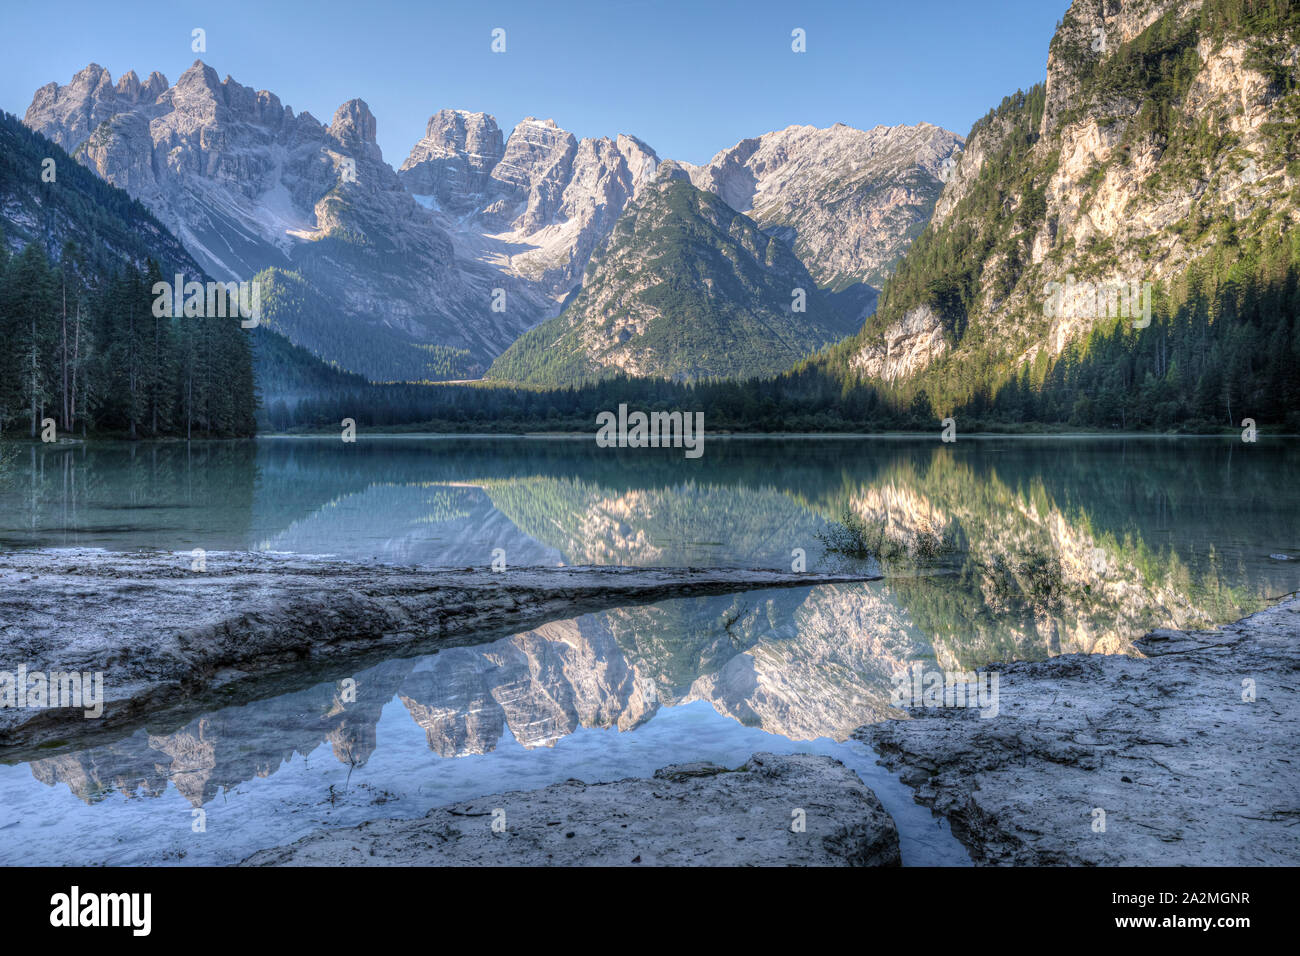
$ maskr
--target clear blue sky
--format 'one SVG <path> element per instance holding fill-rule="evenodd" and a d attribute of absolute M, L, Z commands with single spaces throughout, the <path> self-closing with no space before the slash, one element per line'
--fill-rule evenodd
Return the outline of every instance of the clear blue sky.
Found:
<path fill-rule="evenodd" d="M 1048 41 L 1069 0 L 835 0 L 719 2 L 676 0 L 525 0 L 518 2 L 435 2 L 367 0 L 308 2 L 67 2 L 55 8 L 40 2 L 4 1 L 0 106 L 22 117 L 36 88 L 52 80 L 63 83 L 92 60 L 118 75 L 132 68 L 142 77 L 157 68 L 172 82 L 198 57 L 247 86 L 274 91 L 284 103 L 328 123 L 338 105 L 353 96 L 366 100 L 378 119 L 379 142 L 389 163 L 398 166 L 434 111 L 445 106 L 493 113 L 506 133 L 525 115 L 551 118 L 580 137 L 632 133 L 665 156 L 699 163 L 740 139 L 794 124 L 870 126 L 928 121 L 965 135 L 974 122 L 1005 95 L 1044 78 Z M 196 26 L 207 30 L 207 52 L 191 52 L 191 31 Z M 506 29 L 506 53 L 491 53 L 491 30 Z M 791 52 L 791 30 L 806 30 L 807 53 Z"/>

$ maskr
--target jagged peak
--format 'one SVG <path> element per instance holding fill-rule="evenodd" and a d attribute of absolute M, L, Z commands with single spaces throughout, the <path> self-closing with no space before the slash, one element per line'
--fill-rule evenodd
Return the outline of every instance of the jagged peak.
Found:
<path fill-rule="evenodd" d="M 336 111 L 329 128 L 331 135 L 340 142 L 345 144 L 375 144 L 377 134 L 377 120 L 363 99 L 353 98 L 341 105 Z"/>
<path fill-rule="evenodd" d="M 557 125 L 553 119 L 542 120 L 529 115 L 519 122 L 511 132 L 506 145 L 507 150 L 511 149 L 510 144 L 521 142 L 536 145 L 547 143 L 554 145 L 565 144 L 565 148 L 576 147 L 578 140 L 575 134 Z"/>
<path fill-rule="evenodd" d="M 657 186 L 671 181 L 682 180 L 689 182 L 690 178 L 687 169 L 676 160 L 669 159 L 659 163 L 653 183 Z"/>
<path fill-rule="evenodd" d="M 485 118 L 495 123 L 496 121 L 494 115 L 483 111 L 475 111 L 458 108 L 447 108 L 438 112 L 451 113 L 467 118 Z"/>
<path fill-rule="evenodd" d="M 221 88 L 221 83 L 215 70 L 200 59 L 196 59 L 192 65 L 179 76 L 176 84 L 176 88 L 188 88 L 196 86 L 201 86 L 215 92 Z"/>
<path fill-rule="evenodd" d="M 443 108 L 431 115 L 426 124 L 425 139 L 445 139 L 448 127 L 462 126 L 467 129 L 472 125 L 491 133 L 499 133 L 499 127 L 495 116 L 487 112 L 450 108 Z"/>
<path fill-rule="evenodd" d="M 615 141 L 621 152 L 627 153 L 629 145 L 640 151 L 648 154 L 657 158 L 657 154 L 655 150 L 644 141 L 634 135 L 625 133 L 619 133 Z"/>
<path fill-rule="evenodd" d="M 72 76 L 67 86 L 78 86 L 89 80 L 89 85 L 102 89 L 111 89 L 115 95 L 131 98 L 149 93 L 155 97 L 168 88 L 169 84 L 165 76 L 157 71 L 151 72 L 146 80 L 141 82 L 135 70 L 129 69 L 120 75 L 115 82 L 111 71 L 97 63 L 91 62 Z M 37 92 L 58 92 L 64 89 L 65 85 L 55 81 L 51 81 L 39 88 Z"/>
<path fill-rule="evenodd" d="M 95 62 L 91 62 L 85 67 L 74 75 L 74 80 L 84 76 L 101 76 L 105 74 L 109 74 L 111 80 L 111 75 L 107 69 Z"/>

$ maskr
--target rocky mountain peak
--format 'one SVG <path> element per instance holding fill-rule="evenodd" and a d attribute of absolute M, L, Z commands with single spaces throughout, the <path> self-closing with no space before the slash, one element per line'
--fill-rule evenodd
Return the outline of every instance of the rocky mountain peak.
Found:
<path fill-rule="evenodd" d="M 657 178 L 625 210 L 593 261 L 586 283 L 561 314 L 524 335 L 492 365 L 487 377 L 546 385 L 568 385 L 622 373 L 687 380 L 777 373 L 848 332 L 848 326 L 816 288 L 806 268 L 781 241 L 763 233 L 756 224 L 717 197 L 693 187 L 679 162 L 659 163 Z M 794 311 L 794 290 L 803 290 L 804 310 Z"/>
<path fill-rule="evenodd" d="M 449 153 L 461 154 L 478 161 L 481 166 L 484 160 L 494 162 L 500 159 L 504 149 L 504 140 L 496 119 L 491 114 L 455 109 L 443 109 L 431 116 L 427 124 L 425 139 L 420 142 L 428 148 L 437 148 Z"/>
<path fill-rule="evenodd" d="M 37 90 L 24 118 L 25 124 L 56 142 L 66 150 L 72 151 L 98 126 L 117 111 L 117 96 L 109 71 L 95 62 L 76 73 L 66 87 L 52 81 Z"/>
<path fill-rule="evenodd" d="M 129 98 L 134 101 L 138 100 L 141 88 L 141 85 L 137 75 L 133 69 L 128 71 L 119 78 L 115 88 L 115 92 L 117 96 Z"/>
<path fill-rule="evenodd" d="M 170 84 L 165 75 L 158 71 L 152 71 L 143 85 L 141 99 L 154 100 L 169 88 Z"/>
<path fill-rule="evenodd" d="M 144 83 L 140 82 L 135 72 L 131 70 L 119 78 L 115 91 L 118 97 L 141 103 L 152 103 L 167 89 L 169 84 L 164 76 L 156 71 L 152 72 Z"/>
<path fill-rule="evenodd" d="M 653 176 L 659 159 L 650 147 L 632 135 L 579 139 L 552 120 L 527 117 L 518 123 L 504 142 L 495 118 L 486 113 L 444 108 L 430 116 L 425 135 L 413 148 L 399 170 L 402 183 L 457 238 L 460 248 L 506 273 L 523 278 L 557 304 L 578 285 L 591 252 L 608 233 L 627 201 Z"/>
<path fill-rule="evenodd" d="M 749 215 L 766 231 L 791 243 L 820 285 L 839 290 L 861 282 L 879 288 L 921 225 L 927 220 L 943 188 L 944 162 L 961 149 L 962 137 L 928 123 L 861 130 L 838 123 L 824 129 L 804 124 L 745 139 L 717 154 L 703 167 L 682 163 L 696 187 L 714 193 L 735 210 Z"/>
<path fill-rule="evenodd" d="M 542 121 L 528 116 L 516 126 L 507 140 L 502 161 L 494 172 L 492 177 L 503 183 L 519 186 L 531 186 L 536 178 L 548 176 L 553 179 L 563 176 L 567 171 L 577 146 L 577 139 L 572 133 L 558 127 L 553 120 Z"/>
<path fill-rule="evenodd" d="M 690 180 L 690 173 L 682 164 L 677 161 L 669 159 L 664 161 L 658 165 L 652 187 L 658 187 L 663 183 L 673 180 Z"/>
<path fill-rule="evenodd" d="M 458 215 L 473 209 L 480 204 L 491 172 L 504 154 L 504 140 L 496 119 L 488 113 L 443 108 L 429 118 L 424 137 L 415 144 L 400 168 L 403 183 L 411 193 Z"/>
<path fill-rule="evenodd" d="M 178 79 L 174 89 L 179 90 L 190 91 L 198 89 L 205 90 L 215 95 L 220 93 L 222 85 L 215 70 L 198 58 Z"/>
<path fill-rule="evenodd" d="M 351 99 L 337 109 L 329 129 L 331 135 L 345 146 L 360 148 L 375 145 L 377 132 L 377 122 L 368 105 L 361 99 Z"/>
<path fill-rule="evenodd" d="M 545 314 L 546 301 L 491 266 L 457 256 L 450 237 L 416 202 L 384 160 L 376 141 L 377 121 L 366 103 L 356 98 L 341 105 L 327 128 L 306 112 L 297 116 L 272 93 L 245 86 L 198 60 L 169 88 L 160 73 L 141 84 L 136 74 L 126 74 L 116 87 L 104 69 L 92 64 L 65 87 L 54 83 L 37 92 L 25 118 L 26 125 L 58 141 L 84 164 L 147 205 L 178 237 L 213 278 L 247 280 L 265 270 L 278 270 L 311 287 L 293 301 L 314 303 L 312 314 L 297 314 L 290 305 L 268 321 L 328 359 L 378 379 L 423 378 L 455 361 L 462 374 L 473 374 Z M 510 311 L 489 313 L 490 292 L 498 286 L 510 290 Z M 346 335 L 312 335 L 324 327 L 353 329 Z"/>
<path fill-rule="evenodd" d="M 79 85 L 85 82 L 90 82 L 94 85 L 99 83 L 102 78 L 109 74 L 109 71 L 98 63 L 92 61 L 86 67 L 74 74 L 72 83 Z M 108 78 L 111 83 L 111 75 Z"/>

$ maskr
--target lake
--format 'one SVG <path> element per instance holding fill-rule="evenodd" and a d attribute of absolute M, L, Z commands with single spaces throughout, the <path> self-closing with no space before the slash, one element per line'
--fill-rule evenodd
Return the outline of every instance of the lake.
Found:
<path fill-rule="evenodd" d="M 709 437 L 698 460 L 673 449 L 599 449 L 591 438 L 363 437 L 353 444 L 326 438 L 267 438 L 250 442 L 23 445 L 0 492 L 0 549 L 83 547 L 167 550 L 188 567 L 196 551 L 255 550 L 422 566 L 620 565 L 823 569 L 865 563 L 826 546 L 842 540 L 847 513 L 879 553 L 883 581 L 670 601 L 585 615 L 487 643 L 387 661 L 357 674 L 354 702 L 333 681 L 215 710 L 178 727 L 162 723 L 87 749 L 0 767 L 0 863 L 227 863 L 326 826 L 421 815 L 432 807 L 497 791 L 646 775 L 667 763 L 708 760 L 735 766 L 755 750 L 826 753 L 842 760 L 875 790 L 899 825 L 904 863 L 968 864 L 963 848 L 850 733 L 890 714 L 891 677 L 916 662 L 949 671 L 1065 653 L 1132 653 L 1131 641 L 1153 628 L 1210 626 L 1239 618 L 1300 587 L 1300 446 L 1287 441 L 1160 437 L 1036 438 L 730 438 Z"/>

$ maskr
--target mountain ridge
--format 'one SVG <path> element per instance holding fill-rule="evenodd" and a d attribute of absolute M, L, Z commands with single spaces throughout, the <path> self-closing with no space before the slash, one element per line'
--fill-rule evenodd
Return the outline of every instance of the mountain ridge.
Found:
<path fill-rule="evenodd" d="M 838 292 L 858 282 L 878 288 L 931 213 L 949 169 L 962 149 L 963 137 L 923 121 L 915 125 L 877 126 L 864 130 L 837 123 L 825 128 L 797 124 L 744 140 L 719 152 L 703 166 L 682 163 L 696 187 L 718 194 L 736 211 L 746 213 L 768 233 L 782 237 L 808 266 L 820 286 Z"/>
<path fill-rule="evenodd" d="M 157 73 L 138 88 L 130 73 L 114 84 L 107 71 L 93 63 L 66 85 L 41 86 L 25 116 L 26 125 L 49 136 L 106 179 L 140 199 L 184 241 L 201 265 L 217 278 L 247 280 L 266 267 L 302 273 L 359 329 L 350 349 L 320 356 L 378 378 L 422 378 L 426 366 L 418 347 L 433 344 L 469 351 L 480 367 L 544 315 L 545 303 L 524 285 L 472 260 L 457 259 L 452 240 L 404 189 L 375 142 L 377 122 L 363 100 L 344 102 L 328 125 L 283 105 L 275 94 L 246 87 L 197 60 L 179 79 L 149 100 L 166 79 Z M 403 362 L 383 368 L 366 367 L 365 331 L 369 326 L 409 340 L 412 352 Z M 300 316 L 284 315 L 279 324 L 291 340 L 300 337 Z M 504 295 L 508 309 L 492 308 Z"/>
<path fill-rule="evenodd" d="M 716 196 L 692 186 L 683 168 L 668 161 L 660 166 L 657 180 L 627 210 L 588 267 L 589 279 L 564 313 L 524 335 L 492 365 L 487 377 L 533 384 L 566 385 L 622 374 L 690 381 L 710 377 L 743 377 L 774 372 L 844 335 L 855 325 L 824 300 L 809 272 L 788 247 Z"/>
<path fill-rule="evenodd" d="M 1117 320 L 1135 334 L 1151 322 L 1148 309 L 1112 295 L 1116 284 L 1154 296 L 1156 313 L 1175 309 L 1202 272 L 1223 272 L 1234 259 L 1257 260 L 1300 222 L 1296 164 L 1287 154 L 1300 126 L 1297 70 L 1300 13 L 1292 3 L 1250 5 L 1239 0 L 1086 2 L 1074 0 L 1051 42 L 1045 82 L 1008 98 L 975 125 L 926 230 L 901 261 L 875 315 L 831 363 L 849 376 L 898 390 L 904 403 L 923 390 L 942 415 L 1027 373 L 1027 385 L 1039 384 L 1064 355 L 1086 352 L 1090 337 L 1111 330 Z M 1168 363 L 1156 363 L 1157 378 L 1168 375 Z"/>

